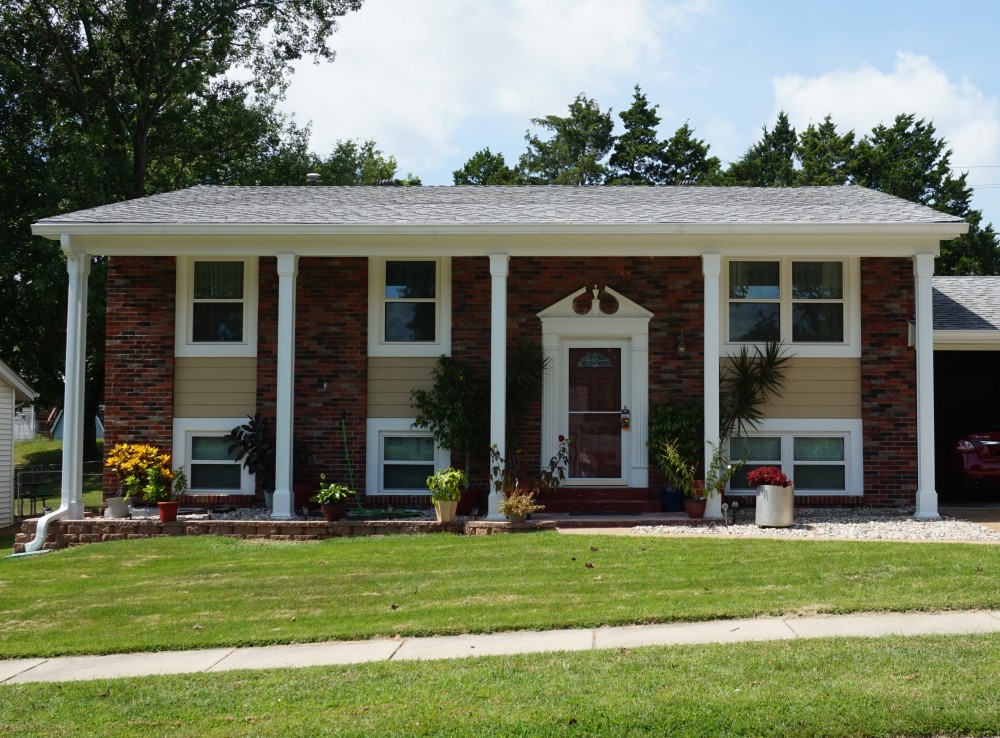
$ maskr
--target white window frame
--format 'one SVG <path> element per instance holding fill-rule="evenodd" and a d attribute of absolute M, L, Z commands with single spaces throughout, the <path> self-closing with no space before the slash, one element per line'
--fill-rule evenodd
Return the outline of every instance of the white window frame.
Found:
<path fill-rule="evenodd" d="M 257 357 L 258 295 L 258 259 L 254 257 L 225 257 L 199 256 L 195 257 L 177 257 L 176 272 L 175 355 L 187 357 Z M 240 262 L 244 263 L 243 316 L 243 340 L 238 342 L 193 342 L 194 262 Z"/>
<path fill-rule="evenodd" d="M 720 313 L 722 325 L 720 348 L 721 353 L 726 354 L 738 351 L 743 346 L 754 346 L 754 342 L 729 341 L 729 304 L 737 300 L 729 298 L 730 286 L 730 262 L 777 262 L 779 266 L 780 300 L 749 300 L 749 302 L 779 302 L 779 336 L 783 343 L 799 357 L 861 357 L 860 259 L 855 257 L 847 258 L 825 257 L 820 256 L 799 257 L 748 256 L 727 258 L 723 264 Z M 805 262 L 840 262 L 843 266 L 844 341 L 838 342 L 793 342 L 792 337 L 792 319 L 793 309 L 792 286 L 792 264 Z M 817 302 L 829 303 L 837 300 L 822 300 Z M 796 300 L 794 302 L 810 302 L 805 300 Z"/>
<path fill-rule="evenodd" d="M 369 257 L 368 322 L 368 355 L 373 356 L 410 357 L 435 357 L 451 354 L 451 308 L 452 304 L 451 261 L 449 257 Z M 386 300 L 384 294 L 385 285 L 386 263 L 399 261 L 430 261 L 436 264 L 436 302 L 435 340 L 426 342 L 390 342 L 385 340 L 384 333 Z"/>
<path fill-rule="evenodd" d="M 434 437 L 428 430 L 413 428 L 414 418 L 369 418 L 367 422 L 366 435 L 367 448 L 366 467 L 366 496 L 399 496 L 430 495 L 429 490 L 425 487 L 421 489 L 384 491 L 383 469 L 383 460 L 384 438 L 405 436 Z M 447 468 L 452 464 L 450 450 L 440 448 L 435 443 L 434 464 L 435 471 Z"/>
<path fill-rule="evenodd" d="M 750 437 L 781 437 L 781 469 L 794 481 L 794 464 L 793 439 L 797 437 L 841 437 L 845 439 L 845 490 L 795 490 L 795 496 L 863 496 L 864 490 L 862 421 L 858 419 L 766 419 L 760 423 L 757 430 L 746 435 Z M 755 494 L 755 490 L 727 490 L 727 494 L 735 496 Z"/>
<path fill-rule="evenodd" d="M 190 480 L 192 438 L 196 437 L 213 436 L 222 437 L 230 433 L 232 429 L 246 422 L 246 416 L 236 418 L 175 418 L 173 422 L 173 435 L 172 444 L 174 469 L 183 464 Z M 241 462 L 232 462 L 240 465 L 240 488 L 236 490 L 188 490 L 187 494 L 192 496 L 205 495 L 254 495 L 256 491 L 256 480 L 245 468 Z"/>

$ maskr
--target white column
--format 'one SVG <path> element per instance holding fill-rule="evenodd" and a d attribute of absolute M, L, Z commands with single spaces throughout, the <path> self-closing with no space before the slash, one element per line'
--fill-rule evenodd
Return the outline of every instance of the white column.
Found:
<path fill-rule="evenodd" d="M 721 319 L 720 312 L 720 288 L 721 254 L 703 254 L 704 296 L 703 320 L 704 328 L 704 420 L 705 438 L 713 444 L 718 444 L 720 432 L 719 417 L 720 408 L 719 389 L 720 372 L 719 368 L 720 356 L 719 352 Z M 720 495 L 716 494 L 709 498 L 706 510 L 706 518 L 722 518 Z M 713 447 L 706 443 L 704 452 L 706 470 L 712 458 Z"/>
<path fill-rule="evenodd" d="M 490 437 L 492 445 L 496 445 L 501 457 L 506 457 L 505 433 L 506 429 L 506 351 L 507 329 L 507 279 L 509 272 L 509 256 L 505 254 L 490 254 L 491 292 L 491 332 Z M 487 519 L 503 519 L 498 508 L 500 496 L 493 487 L 491 479 Z"/>
<path fill-rule="evenodd" d="M 295 297 L 298 256 L 294 254 L 277 254 L 277 269 L 279 280 L 278 311 L 276 410 L 275 431 L 275 483 L 272 519 L 290 519 L 293 515 L 293 470 L 292 457 L 293 453 L 295 349 Z"/>
<path fill-rule="evenodd" d="M 930 254 L 917 254 L 914 258 L 916 317 L 917 441 L 918 468 L 915 518 L 920 519 L 939 519 L 938 498 L 935 487 L 934 378 L 932 284 L 934 257 Z"/>
<path fill-rule="evenodd" d="M 82 483 L 82 473 L 84 434 L 84 413 L 86 336 L 88 304 L 88 285 L 91 262 L 89 254 L 74 253 L 70 247 L 69 236 L 63 235 L 61 245 L 66 257 L 69 280 L 67 312 L 67 325 L 63 427 L 63 442 L 61 506 L 67 508 L 67 519 L 82 519 L 84 515 Z"/>
<path fill-rule="evenodd" d="M 648 487 L 648 468 L 649 450 L 647 446 L 648 436 L 648 392 L 649 380 L 648 357 L 648 334 L 636 334 L 631 337 L 631 415 L 630 429 L 622 432 L 630 434 L 630 444 L 631 468 L 628 480 L 629 486 L 636 488 Z"/>
<path fill-rule="evenodd" d="M 546 361 L 546 367 L 543 374 L 542 401 L 542 417 L 541 458 L 543 462 L 553 457 L 557 450 L 558 436 L 568 434 L 568 428 L 564 427 L 565 419 L 561 401 L 561 395 L 558 389 L 562 382 L 563 372 L 560 336 L 552 334 L 542 334 L 542 351 Z"/>

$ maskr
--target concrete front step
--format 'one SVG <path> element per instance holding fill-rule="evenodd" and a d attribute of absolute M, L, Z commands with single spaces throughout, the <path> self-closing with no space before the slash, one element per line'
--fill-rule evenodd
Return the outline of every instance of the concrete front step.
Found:
<path fill-rule="evenodd" d="M 658 494 L 647 488 L 601 487 L 569 487 L 563 486 L 551 492 L 546 493 L 539 499 L 539 503 L 544 505 L 547 512 L 585 515 L 606 513 L 629 514 L 635 515 L 660 512 L 661 508 Z"/>

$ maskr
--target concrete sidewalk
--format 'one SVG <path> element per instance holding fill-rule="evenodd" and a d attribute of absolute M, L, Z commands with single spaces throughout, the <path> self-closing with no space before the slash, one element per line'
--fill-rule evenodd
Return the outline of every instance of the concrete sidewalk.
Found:
<path fill-rule="evenodd" d="M 626 648 L 646 646 L 781 640 L 826 637 L 988 633 L 1000 631 L 1000 611 L 961 611 L 936 613 L 899 613 L 750 619 L 550 631 L 524 631 L 490 634 L 371 640 L 186 651 L 22 659 L 0 661 L 0 684 L 71 681 L 251 669 L 293 668 L 368 662 L 458 658 L 479 656 Z"/>

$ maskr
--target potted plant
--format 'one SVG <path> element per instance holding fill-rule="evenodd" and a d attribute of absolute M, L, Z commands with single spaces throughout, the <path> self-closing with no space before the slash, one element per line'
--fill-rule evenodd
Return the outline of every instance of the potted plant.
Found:
<path fill-rule="evenodd" d="M 326 478 L 325 473 L 320 474 L 321 483 L 318 490 L 309 499 L 319 504 L 324 518 L 328 522 L 333 522 L 341 519 L 345 515 L 347 501 L 357 494 L 346 485 L 333 482 L 324 483 Z"/>
<path fill-rule="evenodd" d="M 794 523 L 793 517 L 794 501 L 794 484 L 780 468 L 772 466 L 761 466 L 747 472 L 747 479 L 750 485 L 756 488 L 755 524 L 760 527 L 791 527 Z"/>
<path fill-rule="evenodd" d="M 726 459 L 722 443 L 714 444 L 708 440 L 704 442 L 713 448 L 711 459 L 703 478 L 698 474 L 699 460 L 686 457 L 672 442 L 663 442 L 657 455 L 661 470 L 683 494 L 685 511 L 690 518 L 700 518 L 704 516 L 707 499 L 717 492 L 721 492 L 729 481 L 746 462 L 742 459 L 732 463 Z"/>
<path fill-rule="evenodd" d="M 457 508 L 463 489 L 469 483 L 466 474 L 462 471 L 450 467 L 439 471 L 426 478 L 426 484 L 430 492 L 435 509 L 436 516 L 438 523 L 446 523 L 454 520 Z"/>
<path fill-rule="evenodd" d="M 156 503 L 158 508 L 160 522 L 171 522 L 176 521 L 180 503 L 177 498 L 187 490 L 187 484 L 186 475 L 182 466 L 171 472 L 169 468 L 157 467 L 149 470 L 147 477 L 148 481 L 143 489 L 144 497 L 147 501 Z"/>
<path fill-rule="evenodd" d="M 173 474 L 170 469 L 170 454 L 161 454 L 157 447 L 147 444 L 118 443 L 111 449 L 105 462 L 105 466 L 113 470 L 118 481 L 119 496 L 108 499 L 109 516 L 115 518 L 125 518 L 128 514 L 128 498 L 134 503 L 141 497 L 151 502 L 159 501 L 149 495 L 161 495 L 163 487 L 169 490 Z"/>
<path fill-rule="evenodd" d="M 237 452 L 234 461 L 242 461 L 244 467 L 249 474 L 254 475 L 260 474 L 259 479 L 263 488 L 265 507 L 272 509 L 275 468 L 275 451 L 267 419 L 258 410 L 253 417 L 248 416 L 248 422 L 235 427 L 222 439 L 231 443 L 226 452 L 231 453 Z"/>
<path fill-rule="evenodd" d="M 515 488 L 503 494 L 498 505 L 499 512 L 507 517 L 511 523 L 524 523 L 529 514 L 543 510 L 545 506 L 537 504 L 533 493 L 515 487 Z"/>
<path fill-rule="evenodd" d="M 653 455 L 654 464 L 663 470 L 663 460 L 659 458 L 664 443 L 669 442 L 684 459 L 695 460 L 695 466 L 700 467 L 702 462 L 700 457 L 703 446 L 703 433 L 704 412 L 701 400 L 689 399 L 681 402 L 655 406 L 650 413 L 648 445 Z M 681 512 L 684 508 L 684 494 L 669 474 L 664 473 L 664 485 L 660 492 L 661 511 L 671 513 Z"/>
<path fill-rule="evenodd" d="M 464 459 L 464 471 L 467 481 L 472 457 L 484 453 L 488 445 L 489 427 L 489 390 L 487 380 L 470 365 L 447 356 L 441 356 L 431 373 L 433 384 L 430 389 L 416 389 L 411 392 L 411 403 L 416 412 L 414 427 L 430 430 L 438 446 L 450 450 L 453 455 Z M 468 515 L 477 504 L 477 493 L 471 489 L 466 481 L 458 502 L 458 514 Z"/>
<path fill-rule="evenodd" d="M 556 452 L 547 465 L 534 474 L 525 476 L 524 480 L 520 479 L 515 465 L 505 463 L 496 445 L 490 447 L 490 471 L 494 488 L 499 495 L 498 511 L 506 516 L 513 522 L 523 522 L 531 513 L 543 510 L 544 506 L 537 504 L 537 497 L 547 491 L 554 491 L 566 477 L 569 460 L 569 440 L 560 434 L 558 438 L 559 445 Z"/>

